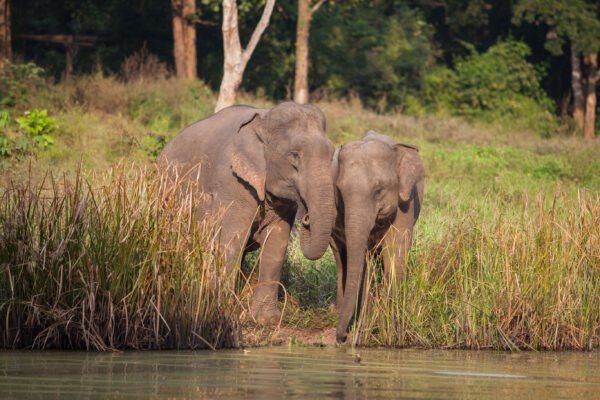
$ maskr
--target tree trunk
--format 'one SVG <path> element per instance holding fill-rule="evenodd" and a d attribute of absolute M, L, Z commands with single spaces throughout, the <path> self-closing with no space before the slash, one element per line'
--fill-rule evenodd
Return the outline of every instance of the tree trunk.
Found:
<path fill-rule="evenodd" d="M 196 10 L 196 0 L 184 0 L 183 8 L 184 22 L 183 26 L 185 49 L 185 78 L 191 80 L 197 80 L 197 63 L 196 40 L 196 30 L 192 16 L 195 16 Z"/>
<path fill-rule="evenodd" d="M 224 70 L 215 112 L 234 104 L 237 93 L 242 81 L 245 69 L 249 60 L 269 22 L 274 6 L 276 0 L 267 0 L 261 18 L 256 27 L 246 48 L 242 48 L 239 34 L 238 23 L 238 12 L 236 0 L 223 0 L 223 22 L 222 26 L 224 53 Z"/>
<path fill-rule="evenodd" d="M 596 53 L 585 56 L 585 60 L 587 67 L 587 75 L 588 75 L 586 87 L 585 113 L 584 126 L 584 137 L 587 139 L 594 139 L 595 121 L 595 114 L 597 101 L 596 94 L 596 85 L 598 78 L 598 55 Z"/>
<path fill-rule="evenodd" d="M 5 66 L 5 60 L 11 60 L 11 41 L 10 18 L 10 5 L 9 0 L 0 0 L 0 74 L 3 73 Z"/>
<path fill-rule="evenodd" d="M 582 75 L 580 59 L 580 55 L 575 43 L 571 41 L 571 61 L 572 69 L 571 82 L 573 94 L 573 118 L 578 129 L 583 129 L 584 123 L 584 97 L 582 83 Z"/>
<path fill-rule="evenodd" d="M 65 48 L 65 68 L 64 79 L 68 81 L 72 79 L 74 67 L 73 68 L 74 63 L 73 62 L 76 55 L 78 51 L 78 46 L 71 41 L 70 43 L 66 43 Z"/>
<path fill-rule="evenodd" d="M 177 78 L 193 80 L 197 79 L 196 32 L 193 17 L 196 11 L 195 0 L 172 0 L 173 29 L 174 51 L 174 57 L 176 73 Z"/>
<path fill-rule="evenodd" d="M 298 17 L 297 26 L 296 49 L 296 63 L 294 89 L 294 101 L 300 104 L 304 104 L 308 102 L 308 74 L 309 52 L 309 37 L 312 14 L 310 6 L 310 0 L 298 0 Z"/>

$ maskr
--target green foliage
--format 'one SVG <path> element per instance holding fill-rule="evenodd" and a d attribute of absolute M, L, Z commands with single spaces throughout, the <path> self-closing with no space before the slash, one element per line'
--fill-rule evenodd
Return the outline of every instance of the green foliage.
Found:
<path fill-rule="evenodd" d="M 4 131 L 8 126 L 10 122 L 10 116 L 9 112 L 5 110 L 1 110 L 0 113 L 0 157 L 7 157 L 11 155 L 11 144 L 9 140 Z"/>
<path fill-rule="evenodd" d="M 33 63 L 16 64 L 8 62 L 5 74 L 0 75 L 0 106 L 7 107 L 18 107 L 22 106 L 30 101 L 30 97 L 40 86 L 43 82 L 42 77 L 44 73 L 43 69 Z"/>
<path fill-rule="evenodd" d="M 315 85 L 336 96 L 347 96 L 355 92 L 370 107 L 383 111 L 402 106 L 407 95 L 418 91 L 424 72 L 432 62 L 434 53 L 430 39 L 431 29 L 419 12 L 404 6 L 394 8 L 391 15 L 385 15 L 382 4 L 364 5 L 348 10 L 334 8 L 321 11 L 316 15 L 313 29 L 318 39 L 311 37 L 311 54 L 313 69 L 311 73 L 311 80 Z"/>
<path fill-rule="evenodd" d="M 600 23 L 596 1 L 576 0 L 520 0 L 515 8 L 513 20 L 516 24 L 520 24 L 524 21 L 532 24 L 545 23 L 550 30 L 545 43 L 546 49 L 556 56 L 562 54 L 564 44 L 568 41 L 576 43 L 577 47 L 586 54 L 598 52 L 600 48 Z"/>
<path fill-rule="evenodd" d="M 161 135 L 151 135 L 153 136 L 148 136 L 143 139 L 140 144 L 142 148 L 148 156 L 153 158 L 157 157 L 165 145 L 166 143 L 166 138 Z"/>
<path fill-rule="evenodd" d="M 476 113 L 480 110 L 492 110 L 507 98 L 517 95 L 538 99 L 543 95 L 539 86 L 540 80 L 533 65 L 527 62 L 526 57 L 530 55 L 529 47 L 522 42 L 509 41 L 498 43 L 482 54 L 473 53 L 470 57 L 457 61 L 455 69 L 458 80 L 457 104 L 461 113 L 468 115 L 472 112 Z"/>
<path fill-rule="evenodd" d="M 480 54 L 472 50 L 472 54 L 468 57 L 456 60 L 456 64 L 453 70 L 443 67 L 438 67 L 427 74 L 424 80 L 423 99 L 431 109 L 468 117 L 502 122 L 531 129 L 546 135 L 556 130 L 557 123 L 551 113 L 552 106 L 550 101 L 541 89 L 539 73 L 527 59 L 531 52 L 528 46 L 521 42 L 511 40 L 498 43 L 485 52 Z"/>
<path fill-rule="evenodd" d="M 309 86 L 313 100 L 357 94 L 363 103 L 375 111 L 404 110 L 419 114 L 427 112 L 425 105 L 445 110 L 453 108 L 453 99 L 423 93 L 424 86 L 435 87 L 437 78 L 445 76 L 444 68 L 454 69 L 456 60 L 471 58 L 471 48 L 483 54 L 497 42 L 512 37 L 522 40 L 533 50 L 529 60 L 536 65 L 544 65 L 548 75 L 539 83 L 553 102 L 550 111 L 558 110 L 562 100 L 569 95 L 568 55 L 563 52 L 566 43 L 574 40 L 583 52 L 599 50 L 600 29 L 595 0 L 528 0 L 491 2 L 487 0 L 402 1 L 398 0 L 328 1 L 315 13 L 310 33 L 310 61 Z M 91 48 L 81 49 L 74 65 L 76 74 L 100 71 L 128 76 L 125 59 L 141 48 L 147 48 L 163 74 L 173 66 L 171 3 L 163 0 L 58 0 L 27 0 L 12 4 L 14 32 L 58 32 L 97 36 L 101 39 Z M 297 12 L 297 0 L 278 0 L 268 27 L 247 67 L 241 89 L 273 101 L 289 99 L 293 90 Z M 196 2 L 197 13 L 189 18 L 197 23 L 198 73 L 201 80 L 214 90 L 218 88 L 222 75 L 223 62 L 220 0 L 202 0 Z M 64 70 L 64 53 L 57 45 L 14 38 L 17 56 L 43 65 L 49 76 L 59 79 Z M 263 10 L 264 0 L 238 1 L 240 37 L 243 44 L 247 43 Z M 516 97 L 499 104 L 506 109 L 502 123 L 538 113 L 538 99 L 528 101 Z M 17 95 L 2 96 L 6 104 L 24 111 L 26 102 Z M 166 125 L 178 125 L 159 114 L 155 121 L 147 123 L 163 130 Z M 540 131 L 551 131 L 556 123 L 545 118 Z M 538 116 L 521 125 L 537 126 Z"/>
<path fill-rule="evenodd" d="M 8 157 L 14 154 L 25 154 L 30 152 L 35 148 L 46 149 L 54 144 L 54 140 L 51 134 L 58 128 L 54 118 L 47 115 L 47 110 L 34 109 L 31 111 L 26 111 L 23 116 L 18 117 L 14 120 L 18 125 L 18 129 L 11 127 L 12 120 L 10 114 L 7 110 L 0 111 L 0 157 Z"/>
<path fill-rule="evenodd" d="M 47 110 L 34 109 L 34 110 L 25 112 L 24 116 L 16 118 L 16 120 L 20 127 L 27 135 L 31 139 L 35 145 L 42 149 L 44 149 L 54 144 L 54 139 L 50 136 L 57 128 L 57 126 L 54 118 L 47 115 Z"/>
<path fill-rule="evenodd" d="M 434 110 L 439 111 L 454 111 L 457 93 L 459 88 L 458 79 L 456 72 L 444 66 L 438 66 L 429 71 L 424 77 L 422 98 L 425 103 Z"/>

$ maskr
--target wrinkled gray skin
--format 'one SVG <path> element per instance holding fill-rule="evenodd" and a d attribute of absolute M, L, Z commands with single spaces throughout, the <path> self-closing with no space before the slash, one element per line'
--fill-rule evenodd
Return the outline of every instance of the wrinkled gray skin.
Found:
<path fill-rule="evenodd" d="M 337 298 L 338 320 L 336 335 L 338 342 L 344 342 L 364 283 L 363 277 L 366 265 L 366 258 L 376 254 L 382 255 L 386 280 L 388 284 L 395 278 L 402 278 L 407 257 L 412 241 L 413 228 L 419 215 L 423 198 L 425 171 L 416 147 L 408 145 L 396 144 L 391 138 L 370 130 L 361 140 L 345 144 L 335 153 L 332 170 L 336 189 L 337 216 L 331 244 L 338 268 L 338 279 Z"/>
<path fill-rule="evenodd" d="M 197 184 L 197 190 L 207 195 L 208 199 L 198 212 L 205 215 L 225 209 L 221 224 L 221 244 L 228 271 L 235 270 L 245 253 L 262 247 L 258 284 L 255 290 L 251 312 L 259 323 L 267 324 L 279 321 L 280 315 L 277 305 L 277 296 L 281 272 L 291 228 L 297 211 L 302 217 L 300 232 L 301 249 L 308 259 L 319 259 L 327 249 L 335 217 L 335 207 L 331 165 L 334 148 L 326 136 L 326 122 L 324 114 L 316 107 L 288 102 L 279 105 L 270 110 L 259 109 L 248 106 L 232 106 L 187 127 L 165 146 L 159 157 L 160 163 Z"/>

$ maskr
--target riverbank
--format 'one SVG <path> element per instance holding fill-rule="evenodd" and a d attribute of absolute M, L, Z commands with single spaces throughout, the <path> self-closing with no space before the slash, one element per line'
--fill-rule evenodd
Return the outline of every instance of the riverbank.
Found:
<path fill-rule="evenodd" d="M 233 347 L 245 344 L 330 344 L 336 317 L 331 306 L 335 298 L 336 268 L 330 251 L 319 261 L 306 261 L 293 240 L 290 244 L 282 282 L 287 291 L 280 304 L 284 312 L 281 329 L 275 336 L 245 321 L 254 278 L 242 279 L 234 291 L 222 285 L 212 221 L 191 224 L 191 203 L 174 204 L 160 178 L 153 174 L 152 162 L 162 145 L 188 124 L 210 113 L 215 96 L 200 83 L 188 84 L 172 80 L 126 82 L 96 74 L 65 83 L 34 87 L 25 103 L 9 112 L 12 119 L 28 109 L 43 108 L 56 120 L 52 146 L 29 153 L 17 153 L 1 159 L 0 254 L 0 336 L 2 348 L 144 349 Z M 360 137 L 370 128 L 395 137 L 400 142 L 418 144 L 427 172 L 425 204 L 419 221 L 405 281 L 390 290 L 382 290 L 376 259 L 370 266 L 370 296 L 350 338 L 354 345 L 429 348 L 587 350 L 600 347 L 600 144 L 569 136 L 542 138 L 534 134 L 438 116 L 379 115 L 351 100 L 318 102 L 328 117 L 328 135 L 338 145 Z M 267 100 L 246 95 L 241 102 L 269 107 Z M 242 269 L 249 275 L 257 255 L 250 255 Z M 10 135 L 22 135 L 15 123 L 4 129 Z"/>

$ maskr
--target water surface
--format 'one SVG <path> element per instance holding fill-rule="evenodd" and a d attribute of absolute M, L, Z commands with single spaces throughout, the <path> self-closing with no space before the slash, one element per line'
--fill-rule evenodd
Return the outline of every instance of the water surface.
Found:
<path fill-rule="evenodd" d="M 396 399 L 400 398 L 463 399 L 515 398 L 600 399 L 600 353 L 519 353 L 448 351 L 321 348 L 261 348 L 246 350 L 179 352 L 129 352 L 112 354 L 76 352 L 0 352 L 0 399 L 93 399 L 116 398 L 147 399 L 248 398 L 331 398 L 352 399 L 367 398 Z"/>

